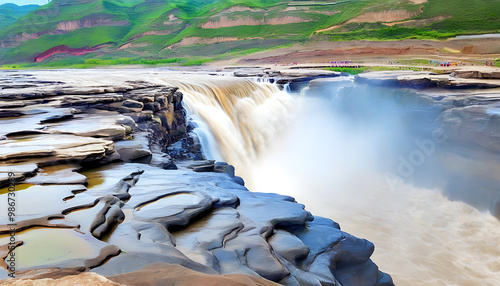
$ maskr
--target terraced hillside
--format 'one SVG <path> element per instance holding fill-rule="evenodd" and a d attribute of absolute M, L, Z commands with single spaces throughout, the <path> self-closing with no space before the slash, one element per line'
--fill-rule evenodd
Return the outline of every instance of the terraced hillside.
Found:
<path fill-rule="evenodd" d="M 26 15 L 0 32 L 0 64 L 30 63 L 27 65 L 82 65 L 89 66 L 105 64 L 168 63 L 198 64 L 215 58 L 232 57 L 300 42 L 323 40 L 379 39 L 428 38 L 439 39 L 461 34 L 494 33 L 500 31 L 500 3 L 495 0 L 342 0 L 335 1 L 224 0 L 55 0 Z"/>

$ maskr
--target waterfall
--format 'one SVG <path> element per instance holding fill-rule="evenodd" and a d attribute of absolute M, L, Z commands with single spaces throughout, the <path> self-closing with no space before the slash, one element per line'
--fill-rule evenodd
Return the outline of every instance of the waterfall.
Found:
<path fill-rule="evenodd" d="M 489 213 L 480 211 L 463 202 L 448 200 L 436 184 L 432 187 L 416 185 L 412 182 L 399 182 L 389 185 L 383 172 L 398 155 L 410 150 L 414 139 L 407 130 L 410 122 L 422 136 L 426 118 L 415 118 L 414 101 L 407 93 L 401 96 L 395 91 L 394 100 L 388 98 L 387 89 L 376 95 L 377 89 L 369 86 L 361 88 L 348 78 L 327 91 L 330 97 L 312 96 L 312 91 L 306 88 L 302 93 L 292 96 L 270 83 L 232 78 L 200 78 L 195 81 L 185 79 L 171 84 L 178 86 L 185 95 L 186 105 L 191 114 L 196 114 L 207 126 L 223 159 L 236 166 L 242 177 L 249 182 L 251 191 L 280 193 L 293 196 L 315 214 L 331 218 L 339 222 L 344 230 L 374 242 L 376 249 L 372 259 L 381 269 L 392 275 L 396 285 L 495 285 L 500 279 L 500 222 Z M 440 177 L 439 168 L 432 166 L 435 162 L 429 159 L 429 165 L 422 167 L 425 177 L 436 171 L 435 177 Z M 401 103 L 405 109 L 398 109 Z"/>
<path fill-rule="evenodd" d="M 200 120 L 197 125 L 203 140 L 211 141 L 208 146 L 204 146 L 206 155 L 214 154 L 210 159 L 223 160 L 235 166 L 236 170 L 247 182 L 251 182 L 251 164 L 266 147 L 274 136 L 286 127 L 289 117 L 289 112 L 292 107 L 293 98 L 286 91 L 282 91 L 277 85 L 268 81 L 260 82 L 255 80 L 225 77 L 198 77 L 194 79 L 185 78 L 181 79 L 169 79 L 165 81 L 170 85 L 177 86 L 184 95 L 184 102 L 189 115 L 196 121 Z"/>

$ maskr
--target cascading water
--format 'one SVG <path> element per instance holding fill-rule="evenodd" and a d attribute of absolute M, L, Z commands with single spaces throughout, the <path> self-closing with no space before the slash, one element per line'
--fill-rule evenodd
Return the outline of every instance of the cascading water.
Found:
<path fill-rule="evenodd" d="M 401 181 L 387 175 L 397 173 L 399 158 L 417 148 L 415 142 L 425 144 L 439 124 L 440 108 L 428 105 L 407 91 L 356 85 L 351 79 L 341 80 L 330 89 L 304 91 L 305 96 L 291 96 L 272 84 L 232 78 L 223 79 L 199 78 L 195 81 L 184 80 L 169 83 L 180 87 L 191 114 L 197 114 L 209 129 L 224 160 L 235 166 L 252 191 L 275 192 L 293 196 L 315 214 L 331 218 L 339 222 L 346 231 L 374 242 L 376 249 L 373 259 L 381 269 L 392 275 L 396 285 L 497 285 L 500 280 L 500 222 L 487 212 L 482 212 L 461 201 L 451 201 L 441 194 L 447 192 L 441 178 L 450 179 L 439 163 L 441 156 L 439 145 L 414 172 L 411 177 Z"/>
<path fill-rule="evenodd" d="M 247 181 L 251 182 L 251 173 L 247 173 L 246 170 L 251 170 L 253 162 L 269 143 L 276 133 L 284 129 L 288 121 L 288 116 L 292 98 L 288 93 L 279 89 L 277 85 L 235 78 L 211 77 L 207 78 L 199 77 L 194 80 L 177 80 L 169 79 L 168 84 L 178 86 L 184 95 L 184 101 L 190 116 L 194 117 L 195 121 L 198 117 L 203 123 L 198 125 L 202 138 L 215 139 L 209 146 L 204 146 L 206 155 L 213 154 L 220 154 L 224 161 L 229 162 L 235 166 L 237 173 L 241 174 Z M 203 125 L 207 126 L 209 130 L 203 129 Z M 222 159 L 213 157 L 209 159 Z"/>

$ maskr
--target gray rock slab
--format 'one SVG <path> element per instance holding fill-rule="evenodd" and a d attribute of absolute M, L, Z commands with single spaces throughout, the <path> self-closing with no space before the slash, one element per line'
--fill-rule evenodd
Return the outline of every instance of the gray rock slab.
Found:
<path fill-rule="evenodd" d="M 60 185 L 72 184 L 87 185 L 87 179 L 85 176 L 73 171 L 70 167 L 69 169 L 64 169 L 48 173 L 44 171 L 40 171 L 36 176 L 28 179 L 23 182 L 37 185 L 55 185 L 62 184 Z"/>
<path fill-rule="evenodd" d="M 138 252 L 123 252 L 119 255 L 111 259 L 105 264 L 92 270 L 92 271 L 105 276 L 111 276 L 136 271 L 141 269 L 148 265 L 159 262 L 182 265 L 183 266 L 193 270 L 208 274 L 217 274 L 217 272 L 210 268 L 192 261 L 187 258 L 174 248 L 171 247 L 162 254 Z"/>
<path fill-rule="evenodd" d="M 287 260 L 293 263 L 298 263 L 299 260 L 303 260 L 308 256 L 309 252 L 309 248 L 298 238 L 290 233 L 286 231 L 280 230 L 275 230 L 275 233 L 267 240 L 272 247 L 275 252 L 280 255 Z"/>

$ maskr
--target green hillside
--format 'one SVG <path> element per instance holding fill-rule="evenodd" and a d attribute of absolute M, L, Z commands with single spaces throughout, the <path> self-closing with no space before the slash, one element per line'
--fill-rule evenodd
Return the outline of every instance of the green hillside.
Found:
<path fill-rule="evenodd" d="M 496 0 L 429 0 L 418 5 L 409 0 L 342 0 L 336 1 L 220 0 L 54 0 L 11 24 L 2 20 L 1 25 L 8 26 L 0 31 L 0 64 L 32 63 L 37 60 L 37 65 L 57 65 L 114 63 L 147 63 L 170 62 L 185 63 L 186 59 L 199 63 L 209 59 L 240 55 L 266 49 L 289 45 L 293 43 L 320 40 L 338 41 L 342 40 L 371 39 L 382 40 L 412 38 L 425 38 L 440 39 L 463 34 L 492 33 L 500 32 L 500 3 Z"/>
<path fill-rule="evenodd" d="M 40 6 L 36 5 L 28 5 L 20 6 L 10 3 L 0 5 L 0 31 L 4 30 L 9 26 L 16 22 L 18 19 L 27 14 L 31 11 L 35 10 Z"/>

